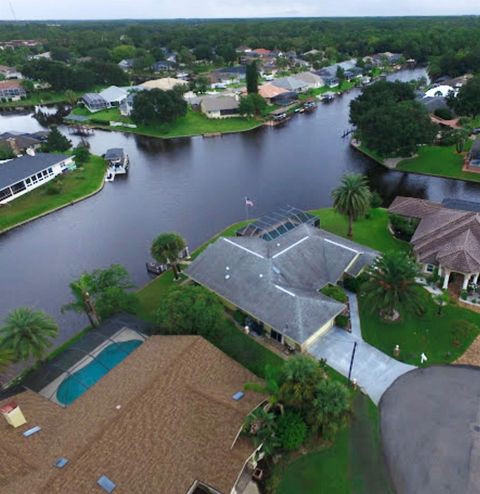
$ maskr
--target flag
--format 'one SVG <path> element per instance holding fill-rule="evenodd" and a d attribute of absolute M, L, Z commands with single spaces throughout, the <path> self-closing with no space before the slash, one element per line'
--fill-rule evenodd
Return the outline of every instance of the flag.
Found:
<path fill-rule="evenodd" d="M 252 207 L 254 206 L 254 202 L 247 197 L 245 197 L 245 205 L 248 206 Z"/>

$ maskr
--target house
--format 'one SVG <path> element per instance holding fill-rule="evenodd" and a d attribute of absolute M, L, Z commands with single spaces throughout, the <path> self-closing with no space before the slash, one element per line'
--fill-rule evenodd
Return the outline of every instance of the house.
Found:
<path fill-rule="evenodd" d="M 67 155 L 44 153 L 38 153 L 32 152 L 32 153 L 0 163 L 0 204 L 4 204 L 13 200 L 25 194 L 51 180 L 60 174 L 68 172 L 76 167 L 72 157 Z"/>
<path fill-rule="evenodd" d="M 108 108 L 108 105 L 105 99 L 101 97 L 98 93 L 87 93 L 82 96 L 82 101 L 87 109 L 91 112 L 95 112 L 103 110 Z"/>
<path fill-rule="evenodd" d="M 131 91 L 124 100 L 120 103 L 119 108 L 120 114 L 123 116 L 130 116 L 133 110 L 134 100 L 135 95 L 137 91 Z"/>
<path fill-rule="evenodd" d="M 456 94 L 456 90 L 451 86 L 447 85 L 438 85 L 440 86 L 435 86 L 425 92 L 425 96 L 428 97 L 443 97 L 443 98 L 447 97 L 450 93 L 455 95 Z"/>
<path fill-rule="evenodd" d="M 213 84 L 217 82 L 228 84 L 234 83 L 238 83 L 246 78 L 246 67 L 243 65 L 238 66 L 226 67 L 218 69 L 209 74 L 209 78 Z"/>
<path fill-rule="evenodd" d="M 146 81 L 138 86 L 138 89 L 142 90 L 145 89 L 149 90 L 150 89 L 159 89 L 165 91 L 174 89 L 175 86 L 181 86 L 187 88 L 188 86 L 188 81 L 175 78 L 168 77 Z"/>
<path fill-rule="evenodd" d="M 322 77 L 331 78 L 335 78 L 337 75 L 337 71 L 339 67 L 345 71 L 345 72 L 356 68 L 356 59 L 352 59 L 345 61 L 325 67 L 324 67 L 314 73 Z"/>
<path fill-rule="evenodd" d="M 335 284 L 346 275 L 355 277 L 378 256 L 377 252 L 317 228 L 318 219 L 293 207 L 267 216 L 237 232 L 241 237 L 228 238 L 222 237 L 213 243 L 193 261 L 184 272 L 188 277 L 219 295 L 227 304 L 248 314 L 273 340 L 301 351 L 307 350 L 310 345 L 333 327 L 335 318 L 345 310 L 345 305 L 321 293 L 321 289 L 329 284 Z"/>
<path fill-rule="evenodd" d="M 126 71 L 130 70 L 134 68 L 134 60 L 132 59 L 123 59 L 117 64 L 122 70 Z"/>
<path fill-rule="evenodd" d="M 239 102 L 237 98 L 233 96 L 224 96 L 206 96 L 202 98 L 200 105 L 201 111 L 209 118 L 224 118 L 239 116 Z"/>
<path fill-rule="evenodd" d="M 429 113 L 433 113 L 439 109 L 449 109 L 447 102 L 445 97 L 439 96 L 433 97 L 424 97 L 419 100 L 425 107 Z"/>
<path fill-rule="evenodd" d="M 270 83 L 277 87 L 287 90 L 287 91 L 299 93 L 307 91 L 309 88 L 309 83 L 308 83 L 301 79 L 299 79 L 295 76 L 282 77 L 282 78 L 275 79 Z"/>
<path fill-rule="evenodd" d="M 162 60 L 154 63 L 151 68 L 153 72 L 157 73 L 167 71 L 172 71 L 176 69 L 176 63 L 172 61 L 166 60 Z"/>
<path fill-rule="evenodd" d="M 107 103 L 107 107 L 111 108 L 112 107 L 116 107 L 120 106 L 121 102 L 127 98 L 128 92 L 126 88 L 120 88 L 116 86 L 109 86 L 109 87 L 99 92 L 99 96 L 104 99 Z"/>
<path fill-rule="evenodd" d="M 442 204 L 416 198 L 397 196 L 387 211 L 404 217 L 418 219 L 419 223 L 410 242 L 413 248 L 413 253 L 425 272 L 430 274 L 437 268 L 439 275 L 444 277 L 443 284 L 444 289 L 448 288 L 451 276 L 457 278 L 457 274 L 462 279 L 463 289 L 468 287 L 469 282 L 477 283 L 480 272 L 480 204 L 464 201 L 447 199 Z"/>
<path fill-rule="evenodd" d="M 263 84 L 259 86 L 258 90 L 258 94 L 261 96 L 270 104 L 272 103 L 272 99 L 284 93 L 288 92 L 286 89 L 276 86 L 270 83 L 266 83 L 268 84 Z"/>
<path fill-rule="evenodd" d="M 40 138 L 34 135 L 26 133 L 14 132 L 5 132 L 0 135 L 0 148 L 3 148 L 9 150 L 16 155 L 22 154 L 29 150 L 33 150 L 34 151 L 38 149 L 44 139 L 40 139 Z"/>
<path fill-rule="evenodd" d="M 256 376 L 200 336 L 154 336 L 138 339 L 136 348 L 118 364 L 68 406 L 63 407 L 29 388 L 0 401 L 0 427 L 2 491 L 14 494 L 62 494 L 66 492 L 74 494 L 131 493 L 185 494 L 242 494 L 245 477 L 249 479 L 256 465 L 257 449 L 249 438 L 240 434 L 245 417 L 265 401 L 264 395 L 243 389 L 246 382 L 261 383 Z M 98 340 L 110 346 L 115 342 L 96 332 Z M 80 351 L 72 358 L 84 358 L 85 352 Z M 134 335 L 127 326 L 122 334 Z M 63 373 L 62 382 L 68 380 L 69 373 Z"/>
<path fill-rule="evenodd" d="M 0 101 L 18 101 L 22 99 L 22 98 L 26 98 L 27 94 L 25 89 L 20 81 L 14 80 L 5 80 L 0 82 Z"/>
<path fill-rule="evenodd" d="M 4 65 L 0 65 L 0 75 L 1 75 L 6 79 L 23 79 L 23 77 L 22 73 L 15 68 L 13 67 L 9 67 Z"/>
<path fill-rule="evenodd" d="M 276 105 L 283 106 L 289 105 L 293 103 L 297 100 L 299 96 L 297 92 L 285 90 L 285 91 L 270 98 L 271 103 Z"/>
<path fill-rule="evenodd" d="M 272 56 L 272 52 L 270 50 L 262 48 L 258 48 L 257 49 L 253 49 L 250 53 L 262 58 L 268 57 Z"/>
<path fill-rule="evenodd" d="M 312 72 L 303 72 L 295 74 L 295 78 L 300 80 L 307 84 L 309 89 L 319 88 L 325 85 L 325 82 L 322 77 Z"/>
<path fill-rule="evenodd" d="M 378 66 L 391 65 L 395 65 L 400 63 L 404 55 L 397 53 L 385 52 L 375 54 L 370 57 L 373 63 L 373 65 Z"/>
<path fill-rule="evenodd" d="M 51 60 L 51 52 L 49 51 L 45 52 L 43 52 L 39 54 L 34 55 L 28 58 L 35 60 Z"/>

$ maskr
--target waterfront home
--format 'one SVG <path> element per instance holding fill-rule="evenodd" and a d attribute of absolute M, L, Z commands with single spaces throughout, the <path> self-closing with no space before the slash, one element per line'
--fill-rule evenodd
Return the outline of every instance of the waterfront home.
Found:
<path fill-rule="evenodd" d="M 0 75 L 5 79 L 23 79 L 23 74 L 19 71 L 14 67 L 9 67 L 4 65 L 0 65 Z"/>
<path fill-rule="evenodd" d="M 90 112 L 94 112 L 106 109 L 120 106 L 123 101 L 127 98 L 128 94 L 127 88 L 120 88 L 116 86 L 111 86 L 97 93 L 87 93 L 83 95 L 82 100 L 85 106 Z"/>
<path fill-rule="evenodd" d="M 276 86 L 270 83 L 266 83 L 268 84 L 263 84 L 259 86 L 258 91 L 259 95 L 263 97 L 269 104 L 273 104 L 273 98 L 277 97 L 277 96 L 282 94 L 288 92 L 286 89 Z"/>
<path fill-rule="evenodd" d="M 137 91 L 131 91 L 124 100 L 120 103 L 119 108 L 120 114 L 123 116 L 130 116 L 133 110 L 134 99 L 136 92 Z"/>
<path fill-rule="evenodd" d="M 246 67 L 242 65 L 238 66 L 221 68 L 214 71 L 209 74 L 208 78 L 212 85 L 220 83 L 223 84 L 231 84 L 238 83 L 246 78 Z"/>
<path fill-rule="evenodd" d="M 397 196 L 389 208 L 388 212 L 420 221 L 410 242 L 413 248 L 413 252 L 417 260 L 422 266 L 425 273 L 433 273 L 436 268 L 439 275 L 443 277 L 443 288 L 447 289 L 451 280 L 460 281 L 463 289 L 467 289 L 469 282 L 477 283 L 480 272 L 480 204 L 472 202 L 446 199 L 441 204 L 417 198 Z"/>
<path fill-rule="evenodd" d="M 294 76 L 281 77 L 283 78 L 274 79 L 271 83 L 272 85 L 286 90 L 292 92 L 299 93 L 307 91 L 310 87 L 310 83 L 309 83 L 304 80 L 300 79 Z"/>
<path fill-rule="evenodd" d="M 75 164 L 73 157 L 61 154 L 41 153 L 32 152 L 23 156 L 0 163 L 0 204 L 4 204 L 13 200 L 48 182 L 57 176 L 75 168 Z"/>
<path fill-rule="evenodd" d="M 234 117 L 239 115 L 239 102 L 237 98 L 233 96 L 222 96 L 224 95 L 216 96 L 211 95 L 202 97 L 200 105 L 201 112 L 205 114 L 209 118 L 215 118 L 213 119 Z"/>
<path fill-rule="evenodd" d="M 319 88 L 325 85 L 325 82 L 322 77 L 317 74 L 313 72 L 306 71 L 306 72 L 297 73 L 294 77 L 299 80 L 307 84 L 307 89 L 314 89 Z"/>
<path fill-rule="evenodd" d="M 11 494 L 40 493 L 93 493 L 232 494 L 258 492 L 251 476 L 257 464 L 258 449 L 249 438 L 241 434 L 245 417 L 265 401 L 264 395 L 243 389 L 246 382 L 261 383 L 259 378 L 199 336 L 152 336 L 147 338 L 126 326 L 108 338 L 95 329 L 95 342 L 86 356 L 85 342 L 58 363 L 68 373 L 48 364 L 43 367 L 44 379 L 59 375 L 60 385 L 53 388 L 50 399 L 35 392 L 29 382 L 27 389 L 0 401 L 0 440 L 2 456 L 0 471 L 2 490 Z M 66 406 L 60 406 L 55 400 L 65 383 L 72 389 L 82 390 L 81 396 Z M 98 351 L 102 352 L 103 362 L 96 358 Z M 90 363 L 78 369 L 86 358 Z M 104 375 L 100 379 L 98 368 Z"/>
<path fill-rule="evenodd" d="M 92 113 L 103 110 L 108 108 L 107 102 L 97 93 L 87 93 L 82 96 L 82 101 L 87 109 Z"/>
<path fill-rule="evenodd" d="M 335 284 L 346 276 L 355 277 L 378 256 L 377 252 L 316 227 L 318 218 L 293 208 L 274 213 L 249 225 L 236 234 L 242 237 L 227 238 L 223 236 L 213 243 L 193 261 L 184 272 L 188 277 L 217 294 L 233 309 L 239 309 L 255 321 L 258 326 L 275 341 L 300 351 L 305 351 L 317 340 L 334 326 L 336 316 L 345 311 L 345 305 L 323 294 L 320 290 L 329 284 Z"/>
<path fill-rule="evenodd" d="M 18 101 L 26 97 L 27 95 L 26 91 L 21 82 L 17 80 L 5 80 L 0 82 L 0 101 Z"/>
<path fill-rule="evenodd" d="M 32 135 L 32 134 L 16 132 L 5 132 L 0 135 L 0 148 L 10 150 L 13 154 L 18 155 L 25 153 L 27 150 L 34 151 L 38 149 L 44 139 L 39 138 L 39 136 Z"/>

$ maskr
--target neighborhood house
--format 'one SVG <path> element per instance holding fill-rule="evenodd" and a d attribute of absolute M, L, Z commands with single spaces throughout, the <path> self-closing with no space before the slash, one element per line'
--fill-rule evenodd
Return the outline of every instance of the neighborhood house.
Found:
<path fill-rule="evenodd" d="M 16 80 L 5 80 L 0 82 L 0 101 L 18 101 L 27 96 L 26 91 L 21 82 Z"/>
<path fill-rule="evenodd" d="M 239 116 L 239 102 L 237 98 L 233 96 L 206 96 L 201 99 L 200 108 L 202 112 L 209 118 L 224 118 Z"/>
<path fill-rule="evenodd" d="M 21 157 L 9 160 L 5 162 L 0 162 L 0 204 L 4 204 L 13 200 L 22 195 L 27 193 L 49 181 L 59 175 L 75 168 L 75 164 L 72 157 L 60 154 L 40 153 L 36 153 L 32 152 Z"/>
<path fill-rule="evenodd" d="M 293 208 L 265 216 L 236 234 L 242 237 L 228 238 L 222 237 L 212 244 L 192 262 L 185 272 L 192 280 L 210 289 L 222 298 L 254 319 L 271 338 L 292 348 L 303 351 L 333 327 L 335 318 L 345 310 L 345 305 L 321 293 L 321 289 L 329 284 L 335 284 L 346 275 L 355 277 L 378 256 L 377 252 L 327 232 L 314 226 L 319 219 Z"/>

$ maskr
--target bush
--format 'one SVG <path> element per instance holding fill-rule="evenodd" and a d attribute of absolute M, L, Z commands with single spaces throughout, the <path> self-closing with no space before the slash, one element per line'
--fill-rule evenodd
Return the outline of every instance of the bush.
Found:
<path fill-rule="evenodd" d="M 297 412 L 287 411 L 286 413 L 278 418 L 276 426 L 278 438 L 282 449 L 289 451 L 293 451 L 299 448 L 305 441 L 307 434 L 307 426 L 302 418 Z"/>
<path fill-rule="evenodd" d="M 348 297 L 344 289 L 337 285 L 327 285 L 320 290 L 322 294 L 323 294 L 336 300 L 340 302 L 345 303 L 348 301 Z"/>
<path fill-rule="evenodd" d="M 57 180 L 57 181 L 49 183 L 47 187 L 46 188 L 46 193 L 49 195 L 56 195 L 60 194 L 62 190 L 63 184 L 60 180 Z"/>
<path fill-rule="evenodd" d="M 439 108 L 434 111 L 434 115 L 444 120 L 451 120 L 455 117 L 454 116 L 453 112 L 448 108 Z"/>
<path fill-rule="evenodd" d="M 362 284 L 366 282 L 368 277 L 367 277 L 366 273 L 361 274 L 355 278 L 356 277 L 351 277 L 349 276 L 344 279 L 343 284 L 343 285 L 345 289 L 354 293 L 358 293 Z"/>
<path fill-rule="evenodd" d="M 419 220 L 414 218 L 408 218 L 398 215 L 394 214 L 390 214 L 389 217 L 390 224 L 393 230 L 396 237 L 406 241 L 410 241 L 418 225 Z"/>
<path fill-rule="evenodd" d="M 335 323 L 338 327 L 342 328 L 346 328 L 348 326 L 349 318 L 344 314 L 339 314 L 335 319 Z"/>
<path fill-rule="evenodd" d="M 383 199 L 381 195 L 376 191 L 372 191 L 371 195 L 371 199 L 370 203 L 372 208 L 378 208 L 382 207 L 383 203 Z"/>
<path fill-rule="evenodd" d="M 467 290 L 462 290 L 460 296 L 463 299 L 461 300 L 466 300 L 468 295 L 468 294 Z"/>

